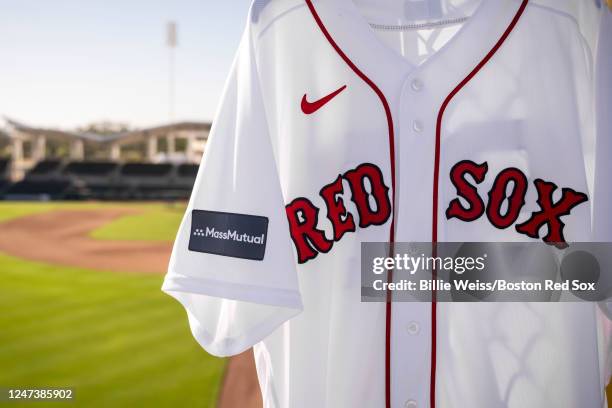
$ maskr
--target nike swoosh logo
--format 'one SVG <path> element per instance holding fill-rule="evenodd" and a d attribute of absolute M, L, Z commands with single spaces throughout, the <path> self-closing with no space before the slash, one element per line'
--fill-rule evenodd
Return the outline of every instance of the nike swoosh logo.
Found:
<path fill-rule="evenodd" d="M 311 114 L 315 112 L 332 99 L 345 89 L 347 85 L 343 85 L 342 87 L 318 100 L 313 102 L 308 102 L 306 93 L 303 97 L 301 101 L 301 108 L 304 114 Z"/>

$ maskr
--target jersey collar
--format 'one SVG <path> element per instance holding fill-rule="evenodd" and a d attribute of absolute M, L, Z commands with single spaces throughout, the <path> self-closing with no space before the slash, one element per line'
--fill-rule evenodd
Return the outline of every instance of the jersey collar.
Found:
<path fill-rule="evenodd" d="M 521 0 L 483 0 L 472 16 L 464 23 L 462 28 L 439 50 L 418 66 L 413 65 L 385 45 L 378 37 L 351 0 L 318 0 L 313 3 L 324 25 L 336 43 L 358 68 L 378 85 L 391 102 L 403 85 L 409 78 L 420 77 L 435 81 L 442 99 L 476 66 L 493 46 L 509 25 L 521 4 Z"/>

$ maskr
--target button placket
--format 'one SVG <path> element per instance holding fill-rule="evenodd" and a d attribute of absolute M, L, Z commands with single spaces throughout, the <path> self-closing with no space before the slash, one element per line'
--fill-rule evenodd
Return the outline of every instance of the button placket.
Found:
<path fill-rule="evenodd" d="M 418 78 L 416 78 L 411 81 L 411 89 L 416 92 L 420 92 L 423 88 L 424 86 L 423 81 Z"/>
<path fill-rule="evenodd" d="M 407 408 L 417 408 L 418 406 L 417 402 L 413 399 L 409 399 L 405 402 L 404 407 Z"/>
<path fill-rule="evenodd" d="M 411 335 L 417 335 L 420 331 L 420 326 L 417 321 L 412 321 L 408 323 L 407 328 L 407 332 Z"/>
<path fill-rule="evenodd" d="M 423 188 L 423 178 L 420 176 L 429 165 L 429 161 L 424 158 L 431 156 L 433 140 L 430 136 L 430 129 L 431 114 L 427 113 L 432 104 L 429 87 L 422 78 L 408 75 L 402 85 L 398 118 L 399 126 L 399 135 L 398 139 L 399 157 L 398 164 L 401 172 L 398 197 L 404 219 L 420 226 L 416 212 L 410 211 L 411 207 L 420 207 L 411 201 L 409 191 L 415 186 L 420 190 L 429 191 L 430 184 Z M 402 387 L 392 390 L 392 406 L 418 408 L 418 401 L 425 401 L 428 383 L 422 375 L 421 370 L 429 360 L 427 351 L 430 344 L 425 334 L 429 332 L 430 326 L 428 319 L 430 315 L 430 308 L 423 304 L 410 302 L 406 303 L 399 302 L 394 309 L 393 326 L 392 355 L 396 356 L 398 363 L 392 367 L 393 380 Z M 416 352 L 416 358 L 406 356 Z"/>
<path fill-rule="evenodd" d="M 424 126 L 421 120 L 415 119 L 413 122 L 412 126 L 413 130 L 417 133 L 421 133 L 423 131 L 424 127 Z"/>
<path fill-rule="evenodd" d="M 417 94 L 420 94 L 424 88 L 425 84 L 420 78 L 413 78 L 410 82 L 410 88 L 412 92 L 412 98 L 417 97 Z M 424 124 L 421 118 L 414 118 L 412 122 L 412 130 L 416 133 L 422 133 L 424 129 Z"/>

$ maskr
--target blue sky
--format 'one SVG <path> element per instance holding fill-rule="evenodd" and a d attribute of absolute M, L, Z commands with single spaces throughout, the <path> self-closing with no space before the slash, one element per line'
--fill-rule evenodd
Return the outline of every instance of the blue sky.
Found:
<path fill-rule="evenodd" d="M 35 125 L 68 128 L 106 120 L 127 123 L 132 126 L 146 126 L 167 122 L 169 118 L 168 97 L 168 50 L 166 46 L 166 23 L 171 19 L 178 23 L 178 46 L 175 53 L 176 89 L 175 120 L 209 120 L 213 118 L 223 85 L 245 23 L 250 0 L 213 1 L 207 0 L 0 0 L 0 115 L 4 115 Z"/>

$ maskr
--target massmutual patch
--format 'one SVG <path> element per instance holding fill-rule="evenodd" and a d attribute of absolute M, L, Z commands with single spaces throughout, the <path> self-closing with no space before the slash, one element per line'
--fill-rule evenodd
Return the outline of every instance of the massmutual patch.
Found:
<path fill-rule="evenodd" d="M 199 210 L 192 210 L 191 232 L 188 249 L 193 251 L 254 260 L 263 260 L 265 252 L 268 224 L 268 217 L 233 213 Z"/>

